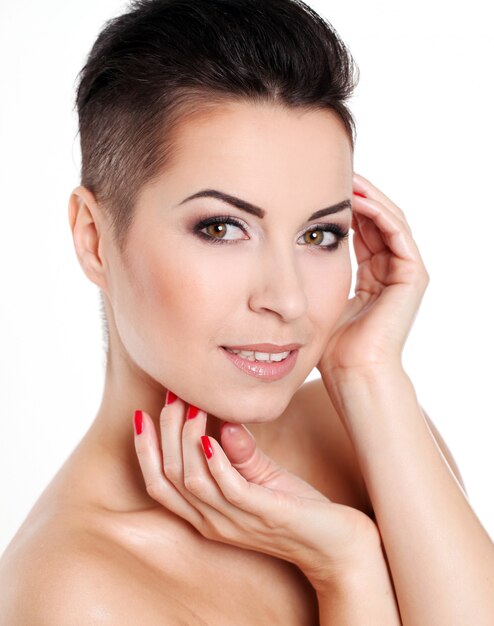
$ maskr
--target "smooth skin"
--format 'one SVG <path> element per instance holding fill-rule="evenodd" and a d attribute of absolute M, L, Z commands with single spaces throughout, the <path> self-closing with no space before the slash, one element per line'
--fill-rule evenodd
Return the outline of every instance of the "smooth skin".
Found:
<path fill-rule="evenodd" d="M 226 455 L 217 440 L 210 438 L 213 454 L 208 470 L 197 444 L 206 431 L 207 415 L 203 409 L 192 423 L 184 419 L 185 408 L 180 398 L 173 405 L 162 409 L 160 416 L 161 444 L 158 440 L 151 417 L 145 416 L 144 434 L 136 437 L 136 447 L 148 492 L 169 509 L 183 517 L 206 537 L 261 551 L 296 563 L 316 588 L 322 588 L 344 571 L 357 569 L 365 547 L 379 546 L 379 532 L 369 517 L 351 508 L 332 503 L 308 484 L 280 467 L 245 438 L 249 431 L 235 436 L 235 424 L 230 425 L 225 439 Z M 386 198 L 386 205 L 375 198 L 363 198 L 356 194 L 353 200 L 356 256 L 359 262 L 355 297 L 350 300 L 318 365 L 326 371 L 370 367 L 398 360 L 410 326 L 428 282 L 427 273 L 402 212 Z M 395 317 L 401 306 L 404 312 L 396 323 Z M 354 174 L 355 183 L 365 180 Z M 245 456 L 244 446 L 250 449 L 250 456 Z"/>
<path fill-rule="evenodd" d="M 372 556 L 358 573 L 347 577 L 331 558 L 337 553 L 326 550 L 331 571 L 345 584 L 317 592 L 321 623 L 329 619 L 368 623 L 368 614 L 355 616 L 355 595 L 364 601 L 357 608 L 366 607 L 373 598 L 384 599 L 375 609 L 394 607 L 384 596 L 390 582 L 382 553 L 374 550 L 377 527 L 388 556 L 398 599 L 411 618 L 428 605 L 421 601 L 416 571 L 429 571 L 431 554 L 434 562 L 443 559 L 448 539 L 467 546 L 466 537 L 472 537 L 474 551 L 458 552 L 459 565 L 489 553 L 481 528 L 427 426 L 412 390 L 405 384 L 397 355 L 428 280 L 400 210 L 366 179 L 354 174 L 350 145 L 339 118 L 329 112 L 303 112 L 271 106 L 236 103 L 189 121 L 179 130 L 179 152 L 173 167 L 140 192 L 124 257 L 113 243 L 106 217 L 92 193 L 79 185 L 69 198 L 69 218 L 76 254 L 84 273 L 104 293 L 111 343 L 101 404 L 91 427 L 43 495 L 0 563 L 3 612 L 12 623 L 250 623 L 271 608 L 284 624 L 310 623 L 304 611 L 313 598 L 295 572 L 267 554 L 283 554 L 309 568 L 323 553 L 313 547 L 322 540 L 326 520 L 332 523 L 332 546 L 348 529 L 340 522 L 350 512 L 357 546 L 363 535 L 358 528 L 370 529 L 373 540 L 360 553 Z M 200 447 L 200 435 L 206 433 L 232 479 L 239 438 L 229 428 L 221 429 L 226 421 L 241 430 L 245 423 L 253 439 L 246 453 L 251 461 L 265 455 L 283 467 L 298 469 L 283 475 L 298 498 L 312 494 L 319 516 L 310 525 L 322 535 L 312 544 L 303 526 L 277 544 L 272 519 L 279 519 L 276 494 L 271 503 L 266 498 L 249 505 L 266 504 L 258 529 L 264 535 L 258 546 L 263 552 L 230 549 L 228 542 L 246 545 L 261 539 L 249 526 L 242 536 L 241 520 L 253 520 L 237 501 L 227 502 Z M 285 378 L 267 384 L 237 370 L 219 349 L 219 346 L 265 342 L 302 344 L 295 369 Z M 309 242 L 303 235 L 320 223 L 354 231 L 360 290 L 348 300 L 352 276 L 348 239 L 330 253 Z M 200 219 L 217 215 L 233 216 L 244 225 L 228 227 L 229 244 L 210 244 L 193 232 Z M 258 205 L 267 211 L 263 220 L 214 199 L 198 199 L 181 204 L 184 198 L 202 189 L 216 188 Z M 458 523 L 456 534 L 449 538 L 438 518 L 430 525 L 417 524 L 423 495 L 433 502 L 442 488 L 441 505 Z M 131 419 L 136 409 L 145 411 L 144 432 L 139 436 L 158 481 L 143 473 Z M 354 209 L 307 222 L 309 214 L 349 197 Z M 215 603 L 224 591 L 238 602 L 257 594 L 235 618 Z M 251 462 L 234 468 L 244 480 L 262 486 L 265 471 L 252 473 Z M 412 566 L 398 533 L 405 525 L 420 559 Z M 359 494 L 365 479 L 377 518 L 372 521 Z M 465 600 L 485 613 L 485 587 Z M 401 468 L 398 454 L 423 460 L 420 472 L 411 464 Z M 390 335 L 379 335 L 377 344 L 371 330 L 392 319 Z M 204 412 L 186 425 L 185 404 L 197 406 Z M 322 381 L 302 384 L 315 365 L 321 370 Z M 161 414 L 170 413 L 168 442 L 161 432 Z M 410 511 L 401 495 L 416 480 Z M 438 604 L 443 623 L 452 624 L 450 607 Z M 180 397 L 167 408 L 162 407 L 169 388 Z M 446 537 L 435 553 L 425 537 Z M 387 404 L 389 382 L 403 395 Z M 186 480 L 179 474 L 182 462 L 194 468 Z M 269 582 L 250 591 L 251 576 Z M 213 506 L 216 501 L 236 517 L 228 518 Z M 435 592 L 441 586 L 441 579 L 425 580 Z M 337 503 L 329 494 L 346 484 Z M 182 433 L 194 434 L 183 452 Z M 349 566 L 355 552 L 346 550 L 343 563 Z M 346 482 L 342 468 L 353 468 L 352 480 Z M 445 592 L 459 599 L 458 589 L 448 585 Z M 337 440 L 329 460 L 323 450 Z M 414 428 L 420 428 L 420 445 L 415 445 Z M 201 526 L 202 510 L 212 513 Z M 373 357 L 362 367 L 361 354 Z M 389 436 L 389 417 L 397 429 Z M 156 455 L 161 442 L 165 461 Z M 391 473 L 398 483 L 389 488 Z M 323 244 L 334 239 L 326 232 Z M 294 515 L 284 518 L 293 527 Z M 352 193 L 360 190 L 368 201 Z"/>
<path fill-rule="evenodd" d="M 487 552 L 488 557 L 483 568 L 486 579 L 492 579 L 494 568 L 492 543 L 467 503 L 462 490 L 431 437 L 401 364 L 403 347 L 429 281 L 429 277 L 403 212 L 367 180 L 355 174 L 353 178 L 357 190 L 352 221 L 358 270 L 355 292 L 338 320 L 317 366 L 353 440 L 358 441 L 358 434 L 354 432 L 360 412 L 366 414 L 367 425 L 373 418 L 365 403 L 353 398 L 352 391 L 364 390 L 385 415 L 393 412 L 385 393 L 387 379 L 402 391 L 403 412 L 415 418 L 416 438 L 402 438 L 403 449 L 418 442 L 415 452 L 423 451 L 424 460 L 430 464 L 431 476 L 438 476 L 436 484 L 431 480 L 428 497 L 432 501 L 434 487 L 451 515 L 459 552 L 458 564 L 465 568 L 463 581 L 472 596 L 457 604 L 449 594 L 461 588 L 448 573 L 431 581 L 442 588 L 434 610 L 422 598 L 427 587 L 414 589 L 414 566 L 405 560 L 404 544 L 409 545 L 409 537 L 398 533 L 399 507 L 395 501 L 396 520 L 388 538 L 395 568 L 402 575 L 398 589 L 404 623 L 422 623 L 432 612 L 435 623 L 449 624 L 454 619 L 470 619 L 474 614 L 479 623 L 488 624 L 494 610 L 487 586 L 481 582 L 475 590 L 475 562 L 467 548 L 469 544 L 480 560 Z M 185 409 L 180 400 L 174 408 L 164 407 L 161 412 L 161 449 L 150 415 L 144 419 L 147 436 L 136 435 L 136 447 L 148 492 L 168 508 L 178 509 L 205 537 L 261 551 L 296 563 L 319 592 L 321 625 L 350 614 L 335 609 L 331 599 L 334 581 L 345 578 L 344 572 L 366 571 L 368 560 L 358 562 L 364 553 L 376 555 L 369 579 L 384 580 L 367 526 L 359 514 L 354 522 L 347 508 L 332 503 L 271 460 L 250 442 L 250 455 L 239 455 L 235 437 L 224 438 L 224 449 L 212 438 L 205 442 L 213 453 L 207 464 L 199 459 L 198 441 L 205 433 L 207 411 L 201 411 L 192 424 L 183 421 Z M 377 623 L 401 623 L 390 584 L 384 594 L 366 596 L 380 601 L 362 614 L 351 617 Z M 367 454 L 367 465 L 383 508 L 391 497 L 400 500 L 401 489 L 383 494 L 380 478 Z M 424 572 L 429 564 L 420 543 L 426 544 L 435 524 L 417 525 L 416 534 Z M 435 573 L 435 562 L 448 557 L 448 540 L 438 543 L 430 558 Z M 393 517 L 381 508 L 379 515 L 388 520 Z M 419 467 L 423 456 L 413 454 Z M 374 390 L 379 384 L 382 393 L 377 397 Z M 400 415 L 399 410 L 393 417 L 396 425 Z M 413 526 L 413 518 L 410 514 L 406 521 Z M 428 489 L 424 482 L 417 491 Z M 390 459 L 394 449 L 389 446 Z"/>

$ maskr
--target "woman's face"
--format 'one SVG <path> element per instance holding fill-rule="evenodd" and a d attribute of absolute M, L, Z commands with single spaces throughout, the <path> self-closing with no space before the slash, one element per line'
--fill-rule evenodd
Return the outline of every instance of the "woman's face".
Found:
<path fill-rule="evenodd" d="M 346 234 L 351 227 L 351 208 L 310 220 L 313 213 L 352 197 L 352 157 L 350 143 L 339 118 L 331 112 L 301 112 L 274 106 L 236 103 L 183 124 L 178 135 L 179 155 L 174 165 L 155 182 L 144 187 L 138 201 L 134 223 L 128 235 L 128 255 L 125 259 L 112 250 L 105 292 L 110 301 L 120 341 L 130 359 L 149 376 L 187 401 L 226 421 L 259 422 L 277 419 L 318 361 L 347 302 L 352 279 L 348 237 L 339 243 L 336 234 L 313 227 L 335 225 Z M 268 380 L 245 373 L 228 358 L 222 346 L 252 345 L 260 343 L 301 344 L 293 370 L 277 380 Z M 263 209 L 264 218 L 212 197 L 185 198 L 203 190 L 217 190 Z M 219 216 L 219 224 L 201 225 L 201 221 Z M 335 243 L 336 247 L 326 250 L 321 247 Z"/>

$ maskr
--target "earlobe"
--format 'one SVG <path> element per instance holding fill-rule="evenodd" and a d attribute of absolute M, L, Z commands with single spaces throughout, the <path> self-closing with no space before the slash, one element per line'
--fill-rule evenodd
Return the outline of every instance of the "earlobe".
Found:
<path fill-rule="evenodd" d="M 101 256 L 101 230 L 98 226 L 99 208 L 94 195 L 86 187 L 78 186 L 73 190 L 69 200 L 68 209 L 68 214 L 76 255 L 81 266 L 88 279 L 106 292 L 106 283 L 104 273 L 104 268 Z"/>

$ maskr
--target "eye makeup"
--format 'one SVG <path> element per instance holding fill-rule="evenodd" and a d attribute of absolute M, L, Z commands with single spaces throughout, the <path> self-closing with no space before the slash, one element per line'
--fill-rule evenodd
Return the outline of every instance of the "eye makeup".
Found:
<path fill-rule="evenodd" d="M 221 215 L 201 218 L 193 227 L 193 231 L 196 236 L 208 243 L 215 245 L 226 245 L 245 240 L 248 238 L 229 239 L 216 238 L 202 231 L 211 225 L 232 225 L 246 232 L 249 230 L 243 222 L 231 216 Z M 312 225 L 302 233 L 301 237 L 303 237 L 308 233 L 319 232 L 330 233 L 336 238 L 336 242 L 326 245 L 309 245 L 309 247 L 319 249 L 326 251 L 332 251 L 339 247 L 349 236 L 349 230 L 345 230 L 337 224 L 331 224 L 324 223 Z"/>

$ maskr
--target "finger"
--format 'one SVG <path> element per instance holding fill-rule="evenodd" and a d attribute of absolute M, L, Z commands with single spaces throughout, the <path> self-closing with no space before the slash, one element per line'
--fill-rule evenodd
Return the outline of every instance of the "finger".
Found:
<path fill-rule="evenodd" d="M 360 235 L 367 248 L 370 251 L 371 255 L 380 252 L 388 247 L 380 231 L 371 219 L 363 215 L 356 212 L 356 216 L 358 223 Z"/>
<path fill-rule="evenodd" d="M 201 525 L 202 515 L 176 489 L 173 484 L 168 481 L 163 472 L 162 459 L 158 438 L 152 418 L 145 412 L 141 410 L 142 418 L 139 435 L 134 428 L 134 439 L 135 447 L 147 492 L 151 497 L 162 505 L 197 528 Z"/>
<path fill-rule="evenodd" d="M 221 430 L 221 442 L 224 453 L 232 465 L 248 483 L 254 483 L 270 490 L 277 490 L 288 493 L 295 493 L 299 496 L 314 498 L 325 497 L 308 483 L 281 466 L 261 449 L 250 431 L 242 424 L 225 422 Z"/>
<path fill-rule="evenodd" d="M 361 230 L 360 221 L 358 218 L 358 214 L 354 211 L 352 219 L 352 223 L 354 231 L 353 239 L 353 243 L 356 259 L 359 266 L 365 261 L 371 258 L 372 254 L 365 242 Z"/>
<path fill-rule="evenodd" d="M 184 481 L 185 487 L 213 510 L 238 524 L 239 520 L 247 521 L 248 515 L 265 515 L 273 512 L 273 495 L 266 489 L 250 481 L 252 470 L 247 470 L 247 462 L 241 463 L 245 458 L 245 448 L 240 439 L 237 450 L 229 450 L 245 469 L 247 476 L 236 469 L 218 442 L 213 438 L 205 435 L 206 419 L 201 419 L 208 414 L 200 410 L 196 417 L 186 420 L 183 431 L 183 441 Z M 208 458 L 208 453 L 213 453 L 215 458 Z M 199 448 L 200 454 L 196 453 Z"/>
<path fill-rule="evenodd" d="M 282 496 L 281 492 L 273 491 L 261 485 L 248 481 L 232 466 L 228 458 L 218 442 L 212 437 L 203 437 L 204 454 L 211 474 L 226 500 L 237 509 L 261 518 L 275 525 L 281 524 L 280 508 L 277 504 Z"/>
<path fill-rule="evenodd" d="M 236 525 L 240 520 L 245 524 L 247 514 L 226 499 L 211 473 L 205 460 L 200 438 L 206 434 L 207 412 L 188 405 L 178 397 L 173 403 L 164 406 L 161 413 L 160 421 L 162 425 L 163 453 L 165 460 L 165 475 L 168 475 L 168 468 L 172 468 L 170 480 L 182 495 L 202 516 L 201 524 L 196 528 L 205 536 L 215 538 L 231 534 L 231 524 Z M 172 453 L 168 453 L 167 436 L 180 438 L 179 451 L 174 448 Z M 176 439 L 169 445 L 176 446 Z"/>
<path fill-rule="evenodd" d="M 182 432 L 183 481 L 184 488 L 189 493 L 193 494 L 197 499 L 196 506 L 201 509 L 201 504 L 206 503 L 227 515 L 232 515 L 231 506 L 226 502 L 222 493 L 211 474 L 205 457 L 201 442 L 201 437 L 206 435 L 207 413 L 194 407 L 188 407 L 194 410 L 187 413 L 191 418 L 186 420 Z"/>
<path fill-rule="evenodd" d="M 353 206 L 354 210 L 366 217 L 373 223 L 379 232 L 382 239 L 395 255 L 405 260 L 418 261 L 422 261 L 418 249 L 409 229 L 405 228 L 402 220 L 395 215 L 391 210 L 380 202 L 370 198 L 363 198 L 355 195 Z M 375 237 L 372 243 L 377 246 Z M 366 244 L 371 245 L 366 239 Z M 382 250 L 376 249 L 376 253 Z"/>
<path fill-rule="evenodd" d="M 184 415 L 188 412 L 189 405 L 173 394 L 173 401 L 163 406 L 160 415 L 160 424 L 162 447 L 162 458 L 164 475 L 182 497 L 200 513 L 202 517 L 214 515 L 214 510 L 204 500 L 206 489 L 210 492 L 216 488 L 210 476 L 202 458 L 202 453 L 197 444 L 199 434 L 194 447 L 190 446 L 184 451 L 188 454 L 187 486 L 184 479 L 185 467 L 183 437 L 185 422 Z M 190 469 L 190 459 L 195 458 L 195 472 Z M 204 422 L 206 413 L 201 411 Z M 202 427 L 204 432 L 205 422 Z M 169 393 L 166 398 L 170 399 Z M 218 505 L 219 496 L 216 500 Z M 197 528 L 201 530 L 202 526 Z"/>
<path fill-rule="evenodd" d="M 379 201 L 383 204 L 405 223 L 408 229 L 410 228 L 402 209 L 398 206 L 378 188 L 367 179 L 355 172 L 353 174 L 353 184 L 354 190 L 364 194 L 367 197 L 375 199 Z"/>
<path fill-rule="evenodd" d="M 186 403 L 180 398 L 168 391 L 165 404 L 160 413 L 160 430 L 162 446 L 163 467 L 165 476 L 176 486 L 182 484 L 183 474 L 182 443 L 181 445 L 182 431 L 184 420 L 184 415 L 186 408 Z"/>

